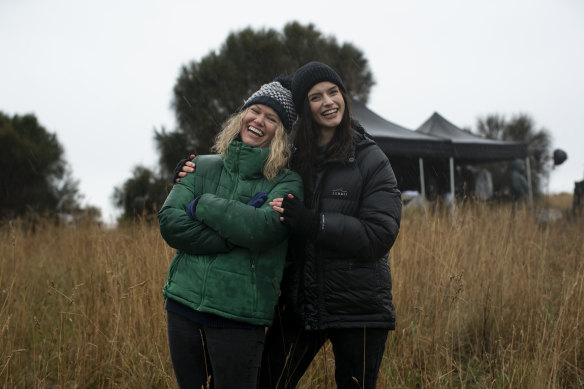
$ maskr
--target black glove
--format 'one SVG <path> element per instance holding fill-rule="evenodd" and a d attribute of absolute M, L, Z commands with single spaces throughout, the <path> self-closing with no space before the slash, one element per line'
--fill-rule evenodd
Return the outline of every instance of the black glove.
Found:
<path fill-rule="evenodd" d="M 172 182 L 170 183 L 174 184 L 176 183 L 176 179 L 181 178 L 177 175 L 182 171 L 182 167 L 190 160 L 189 158 L 185 158 L 185 159 L 180 160 L 176 167 L 175 168 L 172 179 Z"/>
<path fill-rule="evenodd" d="M 191 153 L 188 158 L 183 159 L 179 161 L 179 162 L 175 168 L 172 179 L 172 182 L 173 186 L 176 182 L 176 180 L 180 178 L 178 175 L 182 170 L 183 166 L 188 162 L 193 160 L 196 154 L 192 153 Z"/>
<path fill-rule="evenodd" d="M 319 215 L 312 210 L 305 207 L 303 203 L 296 198 L 290 198 L 286 196 L 283 200 L 282 207 L 284 210 L 283 215 L 283 223 L 289 226 L 295 234 L 299 234 L 309 239 L 315 239 L 316 237 L 319 225 Z"/>

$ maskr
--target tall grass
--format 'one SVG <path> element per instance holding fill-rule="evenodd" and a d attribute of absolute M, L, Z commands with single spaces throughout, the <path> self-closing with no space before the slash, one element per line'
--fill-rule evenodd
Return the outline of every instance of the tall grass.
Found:
<path fill-rule="evenodd" d="M 169 360 L 161 289 L 172 252 L 163 242 L 155 225 L 144 222 L 111 230 L 104 230 L 94 225 L 84 224 L 77 227 L 57 227 L 48 223 L 35 224 L 34 232 L 27 226 L 14 222 L 2 227 L 0 259 L 0 351 L 0 382 L 5 387 L 41 387 L 84 388 L 121 387 L 128 388 L 173 387 L 174 378 Z"/>
<path fill-rule="evenodd" d="M 448 212 L 404 213 L 400 235 L 391 253 L 394 299 L 398 321 L 396 331 L 390 333 L 378 383 L 378 388 L 584 388 L 584 220 L 561 220 L 543 225 L 532 209 L 502 205 L 492 206 L 473 204 L 457 208 L 455 223 Z M 0 386 L 8 388 L 176 388 L 168 351 L 165 318 L 161 290 L 173 251 L 162 241 L 156 223 L 142 220 L 110 230 L 86 223 L 71 227 L 40 222 L 33 226 L 16 221 L 0 226 Z M 334 388 L 334 359 L 330 346 L 326 344 L 301 382 L 300 388 Z"/>

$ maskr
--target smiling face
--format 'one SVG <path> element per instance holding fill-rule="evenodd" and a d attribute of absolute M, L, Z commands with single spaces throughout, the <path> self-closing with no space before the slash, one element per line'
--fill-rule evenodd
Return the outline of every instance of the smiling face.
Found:
<path fill-rule="evenodd" d="M 317 124 L 321 127 L 321 130 L 334 130 L 341 123 L 345 108 L 345 103 L 341 92 L 339 88 L 336 84 L 327 81 L 323 81 L 313 86 L 309 91 L 307 96 L 313 118 Z"/>
<path fill-rule="evenodd" d="M 261 104 L 254 104 L 248 108 L 243 118 L 241 132 L 241 138 L 244 143 L 253 147 L 268 147 L 271 143 L 275 135 L 276 130 L 281 121 L 276 111 L 268 106 Z"/>

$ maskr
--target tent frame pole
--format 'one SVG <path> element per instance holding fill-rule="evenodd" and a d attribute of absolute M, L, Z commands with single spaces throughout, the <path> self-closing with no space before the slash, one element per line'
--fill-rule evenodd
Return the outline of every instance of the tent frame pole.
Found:
<path fill-rule="evenodd" d="M 531 173 L 530 160 L 528 156 L 525 159 L 526 172 L 528 184 L 529 203 L 531 207 L 532 205 L 533 207 L 533 200 L 532 181 L 532 177 Z"/>
<path fill-rule="evenodd" d="M 456 205 L 455 190 L 454 164 L 454 159 L 453 157 L 449 157 L 450 173 L 450 180 L 451 202 L 452 224 L 454 227 L 455 223 L 455 209 Z"/>
<path fill-rule="evenodd" d="M 423 162 L 423 158 L 420 157 L 419 160 L 420 181 L 420 191 L 423 199 L 426 199 L 425 180 L 424 169 Z"/>

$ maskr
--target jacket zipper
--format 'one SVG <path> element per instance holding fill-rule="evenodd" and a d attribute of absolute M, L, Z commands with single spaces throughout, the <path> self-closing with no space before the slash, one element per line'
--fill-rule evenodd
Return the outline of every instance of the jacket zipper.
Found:
<path fill-rule="evenodd" d="M 237 194 L 237 190 L 239 182 L 239 164 L 236 162 L 239 162 L 241 150 L 241 146 L 239 143 L 236 148 L 237 155 L 235 159 L 236 163 L 234 163 L 233 170 L 234 176 L 233 189 L 230 195 L 230 199 L 232 200 L 234 199 L 236 194 Z"/>
<path fill-rule="evenodd" d="M 324 289 L 324 267 L 322 261 L 318 260 L 320 250 L 316 242 L 313 242 L 313 259 L 317 277 L 316 284 L 317 293 L 316 296 L 316 310 L 315 314 L 316 328 L 311 329 L 319 329 L 323 327 L 322 308 L 324 305 L 323 295 Z M 329 172 L 329 168 L 325 168 L 327 164 L 331 164 L 331 161 L 324 161 L 324 163 L 320 166 L 321 172 L 317 170 L 314 184 L 312 204 L 314 210 L 320 215 L 320 201 L 322 188 L 322 184 L 325 180 L 327 175 Z M 320 219 L 319 221 L 319 230 L 320 228 Z"/>

